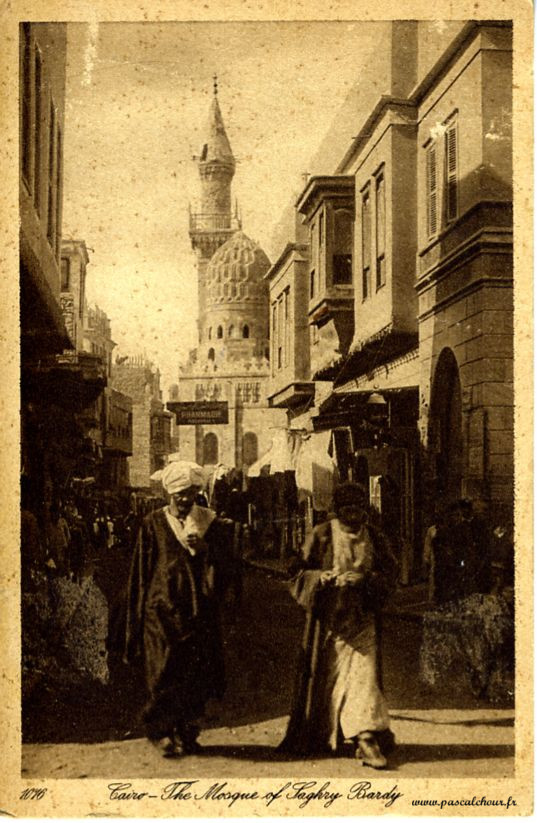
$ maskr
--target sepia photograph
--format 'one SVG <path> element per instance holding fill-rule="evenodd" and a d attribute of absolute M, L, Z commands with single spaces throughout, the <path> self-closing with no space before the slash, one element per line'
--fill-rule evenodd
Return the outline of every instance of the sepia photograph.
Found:
<path fill-rule="evenodd" d="M 15 804 L 2 796 L 2 807 L 15 816 L 161 816 L 407 814 L 522 814 L 514 788 L 521 753 L 532 750 L 518 741 L 520 675 L 514 625 L 532 606 L 519 590 L 519 508 L 531 519 L 531 501 L 515 473 L 515 360 L 514 221 L 514 128 L 513 19 L 435 12 L 440 19 L 405 18 L 257 19 L 242 16 L 114 15 L 91 3 L 74 13 L 19 16 L 13 28 L 19 61 L 10 94 L 18 156 L 20 399 L 16 479 L 20 618 L 9 624 L 20 639 L 18 708 L 20 748 Z M 436 781 L 455 781 L 456 793 L 432 791 Z"/>

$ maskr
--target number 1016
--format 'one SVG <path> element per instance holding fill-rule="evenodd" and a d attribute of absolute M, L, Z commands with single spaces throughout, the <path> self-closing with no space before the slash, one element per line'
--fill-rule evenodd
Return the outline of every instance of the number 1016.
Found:
<path fill-rule="evenodd" d="M 22 791 L 20 798 L 22 800 L 39 800 L 43 798 L 47 792 L 47 788 L 30 787 Z"/>

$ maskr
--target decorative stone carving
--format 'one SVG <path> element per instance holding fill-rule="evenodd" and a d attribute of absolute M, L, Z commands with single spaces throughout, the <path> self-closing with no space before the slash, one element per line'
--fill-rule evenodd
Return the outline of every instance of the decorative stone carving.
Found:
<path fill-rule="evenodd" d="M 253 405 L 259 403 L 260 399 L 260 385 L 258 381 L 252 381 L 248 382 L 243 382 L 238 384 L 237 389 L 237 399 L 241 402 L 248 405 Z"/>
<path fill-rule="evenodd" d="M 208 265 L 206 273 L 207 295 L 207 305 L 224 302 L 238 302 L 268 299 L 266 285 L 262 279 L 271 264 L 262 249 L 245 235 L 242 231 L 238 231 L 225 243 L 216 252 Z"/>
<path fill-rule="evenodd" d="M 195 390 L 196 400 L 215 401 L 221 397 L 222 391 L 221 384 L 213 380 L 209 380 L 203 383 L 198 383 Z"/>

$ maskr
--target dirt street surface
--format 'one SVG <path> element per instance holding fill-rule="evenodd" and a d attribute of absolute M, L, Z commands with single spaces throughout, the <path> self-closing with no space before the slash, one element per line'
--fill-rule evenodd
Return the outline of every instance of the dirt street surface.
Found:
<path fill-rule="evenodd" d="M 137 717 L 144 699 L 140 675 L 113 661 L 111 686 L 75 695 L 37 696 L 25 723 L 22 768 L 24 777 L 77 778 L 131 778 L 280 777 L 299 778 L 322 776 L 371 778 L 374 773 L 350 756 L 301 761 L 279 754 L 274 750 L 284 735 L 292 694 L 295 663 L 304 619 L 281 581 L 260 570 L 251 570 L 246 573 L 243 603 L 235 616 L 228 614 L 225 623 L 228 687 L 224 702 L 209 706 L 200 740 L 204 753 L 175 760 L 163 759 L 145 738 Z M 514 767 L 514 710 L 507 708 L 496 708 L 447 686 L 433 691 L 418 681 L 420 623 L 394 615 L 386 618 L 383 637 L 383 662 L 384 684 L 398 746 L 389 763 L 388 773 L 396 773 L 402 777 L 512 776 Z"/>

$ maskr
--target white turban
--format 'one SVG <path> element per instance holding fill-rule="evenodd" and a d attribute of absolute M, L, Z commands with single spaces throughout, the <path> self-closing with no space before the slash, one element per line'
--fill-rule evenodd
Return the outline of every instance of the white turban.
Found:
<path fill-rule="evenodd" d="M 194 486 L 202 488 L 205 484 L 205 480 L 202 467 L 195 463 L 187 461 L 175 461 L 168 464 L 162 471 L 161 481 L 164 489 L 168 494 L 173 494 Z"/>

